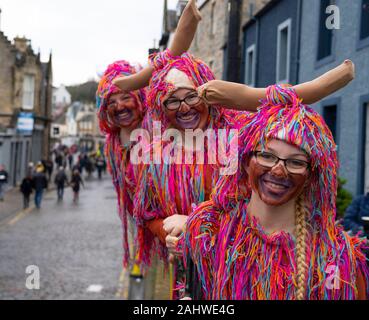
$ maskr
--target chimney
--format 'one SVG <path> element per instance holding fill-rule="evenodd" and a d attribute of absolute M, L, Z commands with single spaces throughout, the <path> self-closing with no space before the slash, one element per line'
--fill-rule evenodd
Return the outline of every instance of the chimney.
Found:
<path fill-rule="evenodd" d="M 23 53 L 27 52 L 27 49 L 30 44 L 30 40 L 29 40 L 24 37 L 21 37 L 23 38 L 17 36 L 17 37 L 14 38 L 14 45 L 19 52 Z"/>

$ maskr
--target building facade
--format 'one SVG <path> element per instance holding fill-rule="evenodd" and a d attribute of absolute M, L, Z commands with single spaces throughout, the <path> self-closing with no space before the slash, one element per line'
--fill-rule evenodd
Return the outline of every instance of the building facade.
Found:
<path fill-rule="evenodd" d="M 64 85 L 62 85 L 58 87 L 53 87 L 52 100 L 52 115 L 57 117 L 61 114 L 65 112 L 67 108 L 71 103 L 72 102 L 71 95 L 68 91 Z"/>
<path fill-rule="evenodd" d="M 356 74 L 354 81 L 345 88 L 322 101 L 314 106 L 325 118 L 332 131 L 338 146 L 338 153 L 341 167 L 339 174 L 347 180 L 347 188 L 354 194 L 360 194 L 367 190 L 369 185 L 369 40 L 369 0 L 358 0 L 352 1 L 338 0 L 334 1 L 335 7 L 333 11 L 327 9 L 331 2 L 326 0 L 304 0 L 302 8 L 301 43 L 299 82 L 307 81 L 338 65 L 348 58 L 355 62 Z M 332 14 L 336 14 L 336 22 L 339 29 L 330 29 L 326 27 L 326 21 Z"/>
<path fill-rule="evenodd" d="M 350 85 L 320 102 L 312 106 L 323 115 L 333 134 L 338 145 L 338 154 L 341 165 L 339 175 L 347 180 L 346 188 L 353 194 L 360 194 L 369 190 L 369 0 L 357 0 L 353 1 L 339 0 L 284 0 L 252 1 L 242 0 L 239 53 L 241 58 L 240 69 L 240 82 L 257 87 L 264 87 L 276 83 L 286 83 L 295 84 L 311 80 L 340 64 L 346 59 L 351 59 L 356 64 L 356 78 Z M 231 14 L 224 7 L 233 1 L 203 0 L 199 6 L 204 20 L 200 22 L 195 41 L 190 50 L 212 66 L 218 78 L 225 78 L 225 70 L 229 64 L 227 57 L 227 43 L 229 43 L 229 32 L 227 33 L 227 20 Z"/>
<path fill-rule="evenodd" d="M 242 50 L 241 81 L 248 85 L 258 87 L 264 87 L 276 83 L 288 83 L 295 84 L 298 79 L 299 36 L 300 15 L 301 9 L 299 0 L 286 0 L 282 1 L 271 1 L 255 13 L 254 18 L 249 20 L 243 27 L 242 38 Z"/>
<path fill-rule="evenodd" d="M 50 136 L 52 85 L 52 71 L 51 54 L 47 63 L 41 63 L 39 54 L 35 54 L 28 39 L 16 37 L 12 43 L 1 31 L 0 33 L 0 148 L 0 163 L 4 164 L 9 173 L 10 184 L 16 185 L 24 176 L 28 161 L 36 162 L 49 157 Z"/>
<path fill-rule="evenodd" d="M 236 3 L 240 9 L 238 12 L 239 18 L 239 23 L 231 27 L 231 29 L 238 28 L 240 32 L 243 26 L 253 17 L 253 12 L 257 11 L 266 4 L 270 0 L 245 0 L 241 1 L 219 0 L 199 0 L 198 5 L 202 16 L 202 20 L 199 24 L 195 38 L 189 51 L 195 56 L 198 57 L 208 64 L 213 71 L 217 79 L 227 79 L 227 73 L 228 47 L 229 37 L 228 37 L 230 25 L 229 24 L 230 19 L 234 19 L 231 9 L 231 4 Z M 242 55 L 242 36 L 238 41 L 238 58 L 241 63 Z"/>

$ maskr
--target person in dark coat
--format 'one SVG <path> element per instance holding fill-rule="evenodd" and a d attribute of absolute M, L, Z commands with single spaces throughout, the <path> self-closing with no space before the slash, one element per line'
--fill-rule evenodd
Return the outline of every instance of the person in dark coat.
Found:
<path fill-rule="evenodd" d="M 57 188 L 58 201 L 59 201 L 63 200 L 64 190 L 66 182 L 68 185 L 68 179 L 63 166 L 62 166 L 58 168 L 60 169 L 59 170 L 55 177 L 54 183 L 56 184 Z"/>
<path fill-rule="evenodd" d="M 22 181 L 20 188 L 20 192 L 21 191 L 23 195 L 23 199 L 24 209 L 28 208 L 29 207 L 30 197 L 33 187 L 33 180 L 31 175 L 27 175 Z"/>
<path fill-rule="evenodd" d="M 96 160 L 96 166 L 98 173 L 98 179 L 100 180 L 102 177 L 102 172 L 104 168 L 105 164 L 105 161 L 103 157 L 101 156 L 99 156 Z"/>
<path fill-rule="evenodd" d="M 79 198 L 79 192 L 81 183 L 84 188 L 84 184 L 80 174 L 78 170 L 74 170 L 71 178 L 71 182 L 70 184 L 74 193 L 73 202 L 75 203 L 77 202 Z"/>
<path fill-rule="evenodd" d="M 346 231 L 350 230 L 354 235 L 360 231 L 364 231 L 364 224 L 367 219 L 369 219 L 369 187 L 366 194 L 357 196 L 347 208 L 345 212 L 344 219 L 344 226 Z"/>
<path fill-rule="evenodd" d="M 37 209 L 40 209 L 41 205 L 42 198 L 44 190 L 45 189 L 47 188 L 48 184 L 48 182 L 46 176 L 44 172 L 44 168 L 42 164 L 38 164 L 36 168 L 36 172 L 33 177 L 33 188 L 35 191 L 35 204 Z"/>
<path fill-rule="evenodd" d="M 8 181 L 8 174 L 3 165 L 0 165 L 0 201 L 2 201 L 4 200 L 5 186 L 5 185 Z"/>

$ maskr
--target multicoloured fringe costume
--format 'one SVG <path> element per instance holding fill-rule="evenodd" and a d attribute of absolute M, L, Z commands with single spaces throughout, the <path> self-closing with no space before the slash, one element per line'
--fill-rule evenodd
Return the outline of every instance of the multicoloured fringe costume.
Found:
<path fill-rule="evenodd" d="M 303 105 L 292 88 L 277 86 L 268 87 L 267 96 L 256 114 L 247 117 L 239 116 L 237 122 L 240 132 L 239 141 L 240 145 L 239 168 L 237 175 L 221 177 L 211 201 L 201 204 L 189 218 L 186 235 L 186 253 L 191 256 L 196 266 L 202 283 L 203 295 L 204 299 L 292 299 L 296 299 L 298 260 L 296 238 L 287 232 L 265 233 L 257 218 L 250 216 L 247 210 L 251 192 L 245 172 L 242 166 L 258 145 L 264 148 L 270 139 L 279 139 L 298 147 L 307 152 L 311 162 L 311 183 L 304 191 L 307 232 L 305 258 L 301 262 L 306 264 L 306 271 L 304 275 L 306 289 L 303 299 L 319 300 L 324 299 L 357 299 L 359 286 L 361 290 L 361 298 L 368 293 L 369 274 L 363 249 L 367 246 L 363 239 L 349 237 L 340 226 L 335 225 L 336 207 L 337 175 L 338 164 L 335 144 L 331 132 L 320 115 L 308 106 Z"/>
<path fill-rule="evenodd" d="M 98 114 L 100 130 L 106 135 L 105 148 L 104 152 L 107 160 L 107 166 L 109 171 L 112 176 L 113 183 L 118 197 L 118 210 L 120 218 L 122 222 L 123 236 L 123 264 L 127 267 L 130 257 L 128 238 L 128 217 L 133 215 L 133 200 L 136 184 L 137 186 L 137 168 L 130 163 L 129 158 L 129 152 L 132 146 L 130 142 L 123 146 L 120 139 L 120 131 L 109 117 L 107 109 L 109 98 L 112 94 L 123 92 L 111 82 L 116 78 L 123 75 L 126 76 L 136 73 L 140 69 L 140 65 L 136 67 L 123 60 L 110 64 L 100 80 L 96 95 L 97 114 Z M 143 115 L 146 110 L 146 92 L 144 88 L 138 91 L 130 92 L 130 94 L 136 101 Z"/>
<path fill-rule="evenodd" d="M 208 199 L 218 177 L 218 164 L 208 164 L 206 145 L 204 164 L 164 164 L 166 163 L 144 165 L 140 171 L 139 181 L 140 185 L 135 196 L 134 209 L 134 214 L 140 226 L 139 231 L 139 258 L 147 267 L 151 262 L 151 258 L 154 253 L 166 261 L 168 253 L 165 243 L 161 243 L 147 227 L 148 223 L 156 219 L 164 219 L 174 214 L 187 215 L 192 212 L 194 206 Z M 176 69 L 184 73 L 194 85 L 194 90 L 201 85 L 214 78 L 213 74 L 206 64 L 186 53 L 178 57 L 173 57 L 167 49 L 166 51 L 149 56 L 154 70 L 149 87 L 147 101 L 149 109 L 143 122 L 143 127 L 152 131 L 152 121 L 161 121 L 161 133 L 169 128 L 170 124 L 163 110 L 163 101 L 179 88 L 165 81 L 170 70 Z M 210 106 L 207 123 L 207 128 L 214 129 L 220 128 L 224 129 L 231 128 L 234 112 L 224 110 L 217 106 Z M 165 148 L 165 143 L 162 143 L 161 149 Z"/>

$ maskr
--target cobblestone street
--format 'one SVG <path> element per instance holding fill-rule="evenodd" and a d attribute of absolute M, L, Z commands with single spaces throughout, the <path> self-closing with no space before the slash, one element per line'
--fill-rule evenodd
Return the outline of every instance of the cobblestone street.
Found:
<path fill-rule="evenodd" d="M 116 197 L 110 178 L 107 174 L 102 181 L 92 180 L 85 183 L 86 188 L 81 190 L 79 204 L 72 204 L 72 192 L 68 187 L 65 191 L 64 202 L 57 203 L 56 190 L 45 193 L 41 210 L 32 209 L 13 214 L 5 220 L 1 219 L 0 232 L 0 299 L 106 299 L 123 298 L 117 292 L 123 277 L 121 259 L 122 254 L 120 221 L 116 211 Z M 40 271 L 40 290 L 28 290 L 25 285 L 27 276 L 26 269 L 30 265 L 38 266 Z"/>

